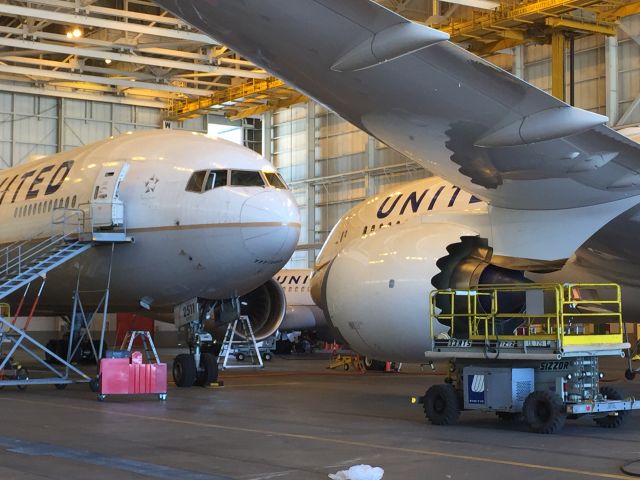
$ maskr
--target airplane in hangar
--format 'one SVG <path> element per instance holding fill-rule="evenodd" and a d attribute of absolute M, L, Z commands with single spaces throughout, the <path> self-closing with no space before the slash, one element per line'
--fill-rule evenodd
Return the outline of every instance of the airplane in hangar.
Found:
<path fill-rule="evenodd" d="M 300 0 L 284 2 L 278 0 L 212 1 L 156 0 L 161 5 L 332 110 L 362 130 L 424 166 L 439 177 L 401 187 L 390 196 L 372 198 L 343 217 L 325 245 L 312 281 L 313 296 L 328 314 L 328 318 L 356 350 L 371 356 L 402 361 L 422 361 L 428 344 L 426 324 L 428 291 L 437 288 L 468 288 L 484 281 L 510 282 L 543 275 L 569 279 L 606 279 L 622 283 L 624 293 L 636 288 L 640 254 L 637 247 L 640 182 L 640 146 L 637 141 L 607 127 L 607 117 L 568 105 L 449 41 L 445 33 L 412 22 L 370 0 Z M 625 295 L 627 312 L 640 312 L 632 295 Z"/>
<path fill-rule="evenodd" d="M 174 307 L 194 300 L 202 314 L 185 325 L 191 353 L 179 355 L 174 362 L 174 378 L 180 386 L 209 383 L 217 377 L 216 359 L 212 354 L 199 351 L 213 321 L 239 309 L 250 317 L 257 338 L 263 338 L 275 332 L 283 318 L 285 301 L 283 290 L 272 276 L 282 268 L 294 251 L 300 232 L 299 212 L 293 196 L 273 166 L 251 150 L 227 141 L 191 132 L 167 130 L 149 130 L 124 134 L 0 171 L 0 273 L 0 300 L 17 305 L 24 290 L 13 274 L 19 261 L 22 269 L 49 270 L 35 313 L 39 315 L 70 315 L 77 278 L 82 291 L 103 291 L 109 274 L 111 278 L 109 305 L 111 311 L 132 311 L 146 306 L 156 320 L 174 321 Z M 18 256 L 32 250 L 41 253 L 54 252 L 40 264 L 28 265 Z M 128 241 L 115 244 L 110 268 L 111 240 L 126 230 Z M 93 243 L 75 243 L 90 225 Z M 100 301 L 90 295 L 84 301 L 87 309 Z M 77 246 L 79 250 L 66 261 L 59 260 Z"/>

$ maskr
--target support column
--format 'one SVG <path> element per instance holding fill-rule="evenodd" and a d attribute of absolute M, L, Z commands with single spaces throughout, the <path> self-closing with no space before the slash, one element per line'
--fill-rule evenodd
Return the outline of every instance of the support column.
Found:
<path fill-rule="evenodd" d="M 315 210 L 316 206 L 315 199 L 315 183 L 312 181 L 315 176 L 315 165 L 316 161 L 315 148 L 316 119 L 315 114 L 315 104 L 312 102 L 307 102 L 306 106 L 307 110 L 306 122 L 307 142 L 307 178 L 309 181 L 305 182 L 307 190 L 307 244 L 310 245 L 317 243 L 316 234 L 316 219 Z M 308 267 L 311 268 L 315 265 L 315 249 L 308 249 Z"/>
<path fill-rule="evenodd" d="M 554 30 L 552 34 L 552 63 L 551 67 L 552 81 L 552 95 L 561 100 L 566 101 L 566 91 L 565 72 L 566 68 L 565 61 L 565 56 L 567 41 L 565 35 L 560 30 Z"/>
<path fill-rule="evenodd" d="M 609 126 L 616 126 L 619 116 L 618 83 L 619 83 L 618 72 L 618 41 L 617 37 L 606 37 L 605 52 L 606 74 L 605 78 L 606 86 L 606 114 L 609 119 Z"/>
<path fill-rule="evenodd" d="M 524 45 L 519 45 L 513 48 L 513 75 L 520 79 L 524 79 Z"/>
<path fill-rule="evenodd" d="M 365 180 L 365 189 L 367 197 L 372 197 L 375 193 L 375 186 L 372 178 L 371 171 L 375 166 L 376 139 L 368 135 L 367 152 L 367 167 L 364 180 Z"/>
<path fill-rule="evenodd" d="M 265 112 L 262 117 L 262 154 L 265 159 L 269 162 L 273 164 L 272 151 L 272 120 L 273 116 L 271 111 Z"/>

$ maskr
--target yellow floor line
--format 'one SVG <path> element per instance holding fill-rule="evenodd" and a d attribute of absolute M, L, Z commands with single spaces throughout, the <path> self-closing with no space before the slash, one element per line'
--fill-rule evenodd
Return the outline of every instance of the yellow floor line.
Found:
<path fill-rule="evenodd" d="M 528 469 L 572 474 L 589 477 L 628 480 L 630 477 L 626 475 L 608 473 L 554 466 L 505 460 L 420 449 L 400 447 L 310 435 L 290 433 L 259 429 L 240 427 L 161 417 L 115 411 L 110 410 L 109 415 L 168 423 L 195 427 L 264 435 L 342 445 L 402 453 L 406 453 L 443 458 L 448 458 L 473 462 L 518 467 Z M 97 407 L 94 408 L 24 399 L 20 399 L 18 402 L 97 413 L 104 413 L 105 409 Z M 11 401 L 16 399 L 0 397 L 0 400 Z"/>

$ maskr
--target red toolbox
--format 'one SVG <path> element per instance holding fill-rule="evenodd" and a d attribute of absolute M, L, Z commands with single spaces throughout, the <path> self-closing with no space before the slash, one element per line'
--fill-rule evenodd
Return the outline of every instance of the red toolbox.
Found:
<path fill-rule="evenodd" d="M 102 358 L 100 364 L 100 377 L 98 400 L 104 401 L 107 395 L 156 394 L 160 400 L 166 400 L 168 379 L 166 363 L 142 363 L 142 352 L 136 351 L 131 353 L 130 358 Z"/>

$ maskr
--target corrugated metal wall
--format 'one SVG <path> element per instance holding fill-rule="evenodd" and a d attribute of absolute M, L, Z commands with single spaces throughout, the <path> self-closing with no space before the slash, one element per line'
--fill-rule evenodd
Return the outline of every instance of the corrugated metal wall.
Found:
<path fill-rule="evenodd" d="M 106 103 L 75 99 L 66 99 L 7 92 L 0 92 L 0 168 L 17 165 L 35 155 L 48 155 L 103 139 L 109 136 L 140 129 L 160 128 L 162 124 L 162 113 L 159 109 L 147 107 Z M 177 124 L 173 127 L 198 131 L 207 131 L 207 117 L 200 117 Z"/>

